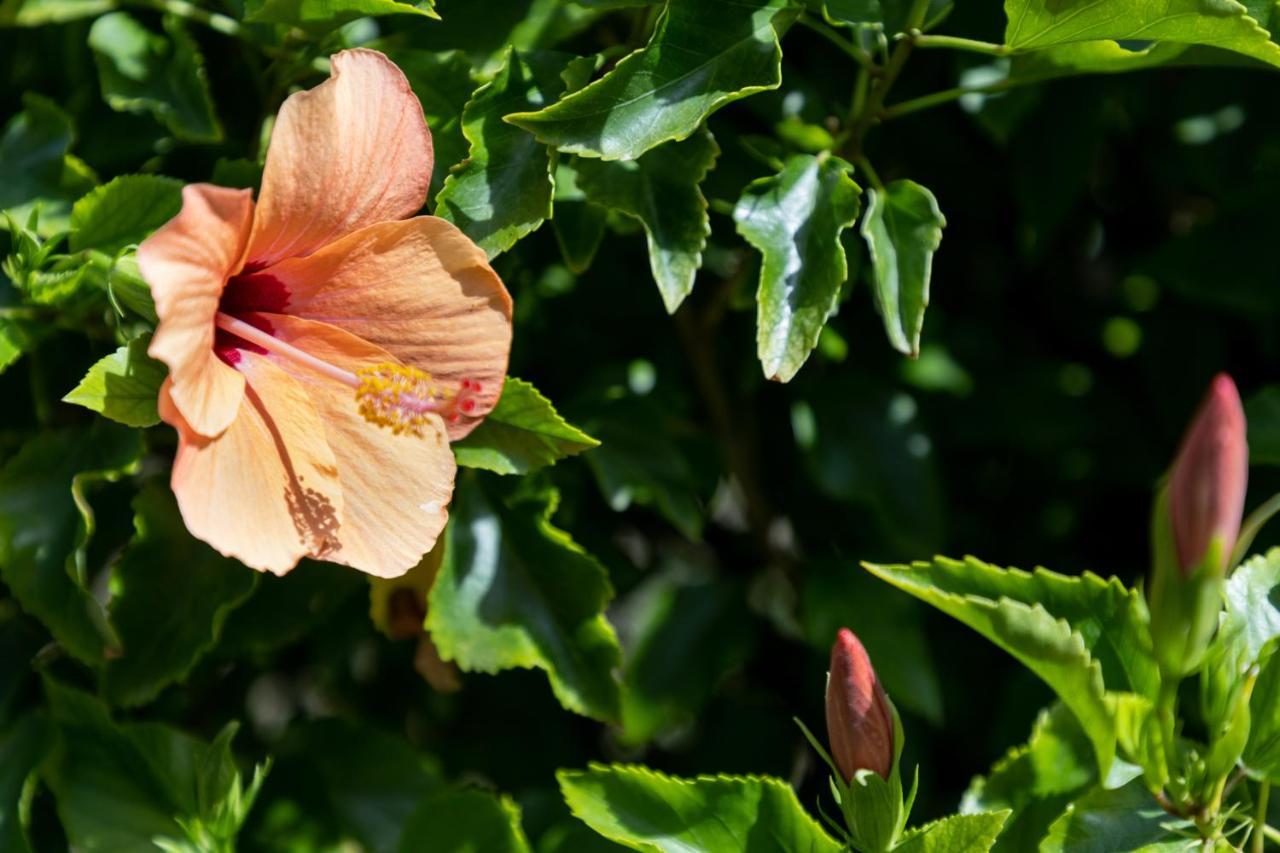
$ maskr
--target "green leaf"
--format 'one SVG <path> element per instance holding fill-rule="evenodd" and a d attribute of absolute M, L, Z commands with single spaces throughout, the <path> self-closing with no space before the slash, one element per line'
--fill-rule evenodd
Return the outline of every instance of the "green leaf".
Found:
<path fill-rule="evenodd" d="M 529 383 L 514 377 L 507 377 L 498 405 L 471 434 L 453 445 L 459 465 L 485 469 L 502 474 L 525 474 L 551 464 L 563 458 L 599 446 L 599 442 L 565 421 L 555 410 L 551 403 Z"/>
<path fill-rule="evenodd" d="M 551 152 L 527 133 L 501 120 L 509 112 L 543 106 L 565 89 L 565 79 L 561 76 L 573 58 L 569 54 L 511 51 L 495 78 L 472 95 L 462 115 L 462 131 L 470 145 L 470 156 L 449 175 L 437 198 L 436 214 L 454 223 L 493 258 L 536 229 L 552 212 L 554 158 Z"/>
<path fill-rule="evenodd" d="M 895 853 L 952 853 L 959 850 L 968 853 L 986 853 L 991 850 L 1009 815 L 1008 810 L 957 815 L 938 820 L 908 832 L 894 849 Z"/>
<path fill-rule="evenodd" d="M 233 840 L 254 798 L 263 770 L 245 791 L 229 748 L 237 724 L 231 723 L 213 743 L 206 743 L 167 726 L 155 723 L 114 724 L 101 704 L 89 695 L 46 679 L 44 688 L 61 736 L 62 747 L 43 773 L 56 798 L 64 828 L 73 848 L 91 853 L 154 853 L 160 840 L 185 849 L 233 849 Z M 205 846 L 193 845 L 199 837 Z"/>
<path fill-rule="evenodd" d="M 763 254 L 757 301 L 757 350 L 766 378 L 788 382 L 806 361 L 824 325 L 837 306 L 840 289 L 848 275 L 848 262 L 839 235 L 857 219 L 860 187 L 849 177 L 850 165 L 835 157 L 793 155 L 776 176 L 757 180 L 745 189 L 733 212 L 739 233 Z"/>
<path fill-rule="evenodd" d="M 1188 850 L 1188 838 L 1176 836 L 1172 831 L 1192 827 L 1189 821 L 1173 818 L 1157 804 L 1139 779 L 1113 791 L 1097 787 L 1071 804 L 1065 813 L 1053 823 L 1039 850 L 1043 853 L 1164 853 Z"/>
<path fill-rule="evenodd" d="M 1265 657 L 1249 699 L 1250 725 L 1247 742 L 1243 756 L 1243 763 L 1255 776 L 1276 783 L 1280 783 L 1280 655 L 1272 652 Z"/>
<path fill-rule="evenodd" d="M 64 229 L 68 226 L 71 202 L 96 185 L 92 173 L 83 163 L 68 154 L 73 138 L 71 118 L 51 101 L 38 95 L 28 93 L 22 96 L 23 110 L 8 121 L 0 138 L 0 210 L 6 211 L 20 222 L 25 222 L 33 208 L 40 206 L 40 233 L 47 235 Z"/>
<path fill-rule="evenodd" d="M 1062 814 L 1069 802 L 1098 779 L 1091 745 L 1072 713 L 1059 701 L 1038 716 L 1027 743 L 1011 749 L 994 765 L 985 777 L 976 777 L 965 794 L 960 807 L 961 813 L 970 814 L 1005 809 L 1011 810 L 1010 818 L 992 850 L 1012 853 L 1035 849 L 1053 821 Z"/>
<path fill-rule="evenodd" d="M 1246 419 L 1248 426 L 1248 442 L 1250 463 L 1254 465 L 1280 465 L 1280 386 L 1270 386 L 1263 389 L 1249 399 L 1245 406 Z"/>
<path fill-rule="evenodd" d="M 4 0 L 0 5 L 0 27 L 9 26 L 37 26 L 60 23 L 98 15 L 111 10 L 118 4 L 118 0 Z"/>
<path fill-rule="evenodd" d="M 669 573 L 663 573 L 632 593 L 625 605 L 631 638 L 623 677 L 623 739 L 630 743 L 642 743 L 664 730 L 691 723 L 723 679 L 732 670 L 744 664 L 753 646 L 753 624 L 742 615 L 746 609 L 745 591 L 730 583 L 680 583 Z"/>
<path fill-rule="evenodd" d="M 40 714 L 30 714 L 13 725 L 0 739 L 0 848 L 11 853 L 30 853 L 31 848 L 25 834 L 20 809 L 20 802 L 28 778 L 54 746 L 52 728 L 47 718 Z"/>
<path fill-rule="evenodd" d="M 236 561 L 220 555 L 187 533 L 172 495 L 165 487 L 149 486 L 134 501 L 136 535 L 114 569 L 115 590 L 109 612 L 122 646 L 122 653 L 108 661 L 102 676 L 103 694 L 116 705 L 136 705 L 150 700 L 163 686 L 182 680 L 218 638 L 226 616 L 253 591 L 256 575 Z"/>
<path fill-rule="evenodd" d="M 616 720 L 619 715 L 619 691 L 612 672 L 620 657 L 617 640 L 602 611 L 613 593 L 606 570 L 563 531 L 551 525 L 555 494 L 506 503 L 496 492 L 494 482 L 474 476 L 462 479 L 454 496 L 443 564 L 430 596 L 427 627 L 442 657 L 469 671 L 493 672 L 514 667 L 536 667 L 546 670 L 556 697 L 567 709 L 603 720 Z"/>
<path fill-rule="evenodd" d="M 927 188 L 908 180 L 890 182 L 883 190 L 872 189 L 868 191 L 867 209 L 861 225 L 861 232 L 868 246 L 874 279 L 874 292 L 890 342 L 900 352 L 914 357 L 919 355 L 921 333 L 929 298 L 932 258 L 941 241 L 945 220 L 932 193 Z"/>
<path fill-rule="evenodd" d="M 574 815 L 604 836 L 634 850 L 672 853 L 731 851 L 738 853 L 837 853 L 842 849 L 800 806 L 792 789 L 780 780 L 765 777 L 703 776 L 692 779 L 675 778 L 640 766 L 618 765 L 593 765 L 586 771 L 561 770 L 556 774 L 564 797 Z"/>
<path fill-rule="evenodd" d="M 1073 579 L 1040 569 L 1033 573 L 997 569 L 970 557 L 962 562 L 939 557 L 932 562 L 918 562 L 909 566 L 864 565 L 871 573 L 960 620 L 1014 656 L 1049 685 L 1074 714 L 1093 745 L 1101 777 L 1105 777 L 1115 752 L 1116 730 L 1104 683 L 1104 671 L 1113 678 L 1115 688 L 1150 684 L 1156 670 L 1148 649 L 1143 647 L 1145 626 L 1137 617 L 1140 601 L 1116 580 L 1107 582 L 1090 573 Z"/>
<path fill-rule="evenodd" d="M 472 65 L 460 50 L 437 53 L 413 49 L 389 49 L 386 54 L 401 68 L 422 105 L 432 138 L 434 165 L 431 182 L 431 198 L 440 190 L 451 169 L 467 157 L 468 142 L 463 133 L 462 125 L 464 110 L 476 86 L 471 76 Z"/>
<path fill-rule="evenodd" d="M 556 166 L 552 226 L 565 263 L 574 273 L 581 274 L 589 268 L 604 236 L 607 213 L 603 208 L 589 201 L 585 192 L 579 187 L 577 164 L 561 160 Z"/>
<path fill-rule="evenodd" d="M 25 353 L 35 348 L 41 339 L 53 330 L 50 326 L 31 319 L 12 317 L 0 317 L 0 373 L 2 373 Z"/>
<path fill-rule="evenodd" d="M 883 26 L 884 14 L 880 0 L 820 0 L 821 9 L 826 20 L 838 26 L 856 27 L 873 26 Z"/>
<path fill-rule="evenodd" d="M 787 6 L 786 0 L 670 0 L 648 45 L 624 58 L 604 77 L 541 111 L 510 114 L 505 119 L 534 133 L 538 140 L 566 152 L 609 160 L 634 159 L 665 141 L 684 139 L 695 132 L 709 114 L 733 101 L 761 91 L 777 88 L 781 81 L 781 50 L 772 20 Z"/>
<path fill-rule="evenodd" d="M 321 796 L 309 808 L 333 816 L 342 831 L 358 841 L 368 853 L 394 853 L 409 836 L 403 828 L 425 798 L 432 796 L 442 782 L 429 760 L 403 738 L 369 725 L 340 719 L 311 720 L 291 726 L 277 750 L 282 770 L 314 780 Z M 434 837 L 434 832 L 418 838 Z"/>
<path fill-rule="evenodd" d="M 1132 40 L 1216 47 L 1248 56 L 1280 67 L 1280 46 L 1271 41 L 1269 33 L 1249 15 L 1246 6 L 1234 0 L 1158 0 L 1115 7 L 1108 3 L 1060 2 L 1053 0 L 1005 0 L 1005 10 L 1008 20 L 1004 42 L 1017 52 L 1031 51 L 1071 43 Z"/>
<path fill-rule="evenodd" d="M 217 142 L 223 139 L 223 131 L 215 112 L 206 77 L 203 58 L 195 41 L 185 30 L 180 20 L 170 15 L 163 20 L 167 37 L 152 32 L 125 12 L 113 12 L 98 18 L 90 29 L 89 45 L 93 49 L 104 99 L 113 110 L 135 113 L 149 112 L 179 138 L 194 142 Z"/>
<path fill-rule="evenodd" d="M 152 336 L 144 334 L 95 363 L 78 385 L 63 397 L 63 401 L 85 407 L 128 426 L 145 427 L 157 424 L 160 420 L 156 407 L 159 390 L 167 374 L 166 366 L 149 358 L 146 351 Z"/>
<path fill-rule="evenodd" d="M 134 468 L 143 450 L 139 432 L 99 421 L 91 430 L 46 431 L 30 441 L 0 471 L 0 576 L 24 609 L 41 620 L 70 655 L 92 665 L 101 662 L 105 648 L 118 644 L 100 606 L 87 587 L 89 570 L 85 550 L 93 531 L 93 517 L 84 492 L 95 481 L 113 481 Z"/>
<path fill-rule="evenodd" d="M 247 0 L 245 7 L 245 20 L 253 22 L 275 23 L 302 27 L 314 31 L 324 31 L 361 17 L 403 14 L 439 18 L 434 9 L 434 0 L 333 0 Z"/>
<path fill-rule="evenodd" d="M 478 790 L 455 790 L 435 794 L 422 803 L 407 820 L 399 849 L 403 853 L 415 853 L 422 850 L 425 839 L 430 839 L 430 849 L 441 853 L 529 853 L 530 846 L 520 826 L 520 809 L 508 797 L 497 797 Z"/>
<path fill-rule="evenodd" d="M 709 131 L 701 130 L 683 141 L 664 144 L 631 161 L 612 162 L 582 158 L 575 164 L 579 185 L 590 200 L 601 206 L 619 211 L 639 221 L 647 234 L 650 267 L 668 313 L 673 313 L 691 291 L 711 229 L 705 199 L 698 185 L 714 165 L 719 149 Z"/>
<path fill-rule="evenodd" d="M 1249 665 L 1258 660 L 1265 646 L 1280 635 L 1280 604 L 1277 600 L 1277 593 L 1280 588 L 1280 548 L 1272 548 L 1266 554 L 1255 556 L 1238 567 L 1227 581 L 1224 590 L 1225 612 L 1219 631 L 1228 634 L 1238 627 L 1242 632 Z"/>
<path fill-rule="evenodd" d="M 111 265 L 106 275 L 106 285 L 113 304 L 127 309 L 152 325 L 158 322 L 154 304 L 149 285 L 142 278 L 135 255 L 130 254 L 116 259 Z"/>
<path fill-rule="evenodd" d="M 90 192 L 75 203 L 71 215 L 70 249 L 75 253 L 89 248 L 113 255 L 130 244 L 139 243 L 180 211 L 182 204 L 182 182 L 175 179 L 153 175 L 122 175 Z"/>

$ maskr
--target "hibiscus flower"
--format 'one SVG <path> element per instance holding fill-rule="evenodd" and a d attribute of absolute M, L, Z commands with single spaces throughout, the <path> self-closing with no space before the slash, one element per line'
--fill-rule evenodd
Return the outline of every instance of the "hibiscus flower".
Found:
<path fill-rule="evenodd" d="M 197 183 L 184 188 L 182 210 L 138 248 L 139 266 L 153 293 L 159 322 L 148 352 L 170 368 L 159 398 L 160 415 L 179 432 L 171 483 L 187 528 L 219 551 L 259 570 L 284 574 L 305 556 L 338 562 L 384 578 L 403 574 L 431 549 L 445 524 L 456 470 L 449 442 L 468 434 L 492 408 L 501 392 L 511 340 L 511 299 L 480 248 L 447 221 L 417 214 L 426 198 L 433 162 L 431 138 L 419 103 L 401 71 L 381 53 L 360 49 L 333 55 L 330 80 L 286 99 L 275 124 L 256 205 L 250 192 Z"/>

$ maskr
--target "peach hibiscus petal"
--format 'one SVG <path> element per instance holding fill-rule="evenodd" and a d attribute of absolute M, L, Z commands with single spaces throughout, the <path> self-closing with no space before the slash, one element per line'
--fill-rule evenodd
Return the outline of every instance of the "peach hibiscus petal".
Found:
<path fill-rule="evenodd" d="M 425 436 L 399 435 L 369 423 L 357 412 L 353 390 L 286 359 L 270 356 L 307 391 L 324 424 L 325 435 L 335 456 L 344 497 L 343 524 L 337 550 L 325 556 L 328 561 L 342 563 L 379 577 L 398 577 L 414 567 L 434 545 L 447 520 L 456 468 L 442 420 L 431 415 L 433 427 Z M 326 324 L 283 315 L 259 314 L 248 317 L 254 323 L 269 326 L 275 337 L 346 371 L 395 361 L 389 353 L 345 331 Z"/>
<path fill-rule="evenodd" d="M 259 273 L 286 295 L 285 312 L 339 327 L 391 353 L 402 362 L 430 373 L 436 380 L 456 390 L 464 379 L 480 383 L 475 408 L 447 425 L 452 441 L 468 434 L 497 402 L 505 375 L 511 339 L 512 303 L 504 285 L 489 265 L 485 253 L 453 225 L 436 217 L 424 216 L 402 221 L 380 223 L 358 231 L 305 258 L 287 260 Z"/>
<path fill-rule="evenodd" d="M 335 459 L 324 437 L 324 425 L 302 386 L 268 359 L 249 350 L 238 350 L 237 365 L 248 380 L 239 414 L 223 433 L 212 440 L 193 433 L 173 404 L 169 382 L 160 393 L 160 416 L 178 429 L 180 441 L 173 468 L 171 484 L 188 530 L 218 551 L 256 569 L 284 575 L 305 555 L 327 559 L 337 548 L 344 526 L 343 499 Z"/>
<path fill-rule="evenodd" d="M 214 438 L 229 426 L 239 410 L 244 391 L 244 378 L 214 354 L 214 318 L 225 281 L 238 269 L 252 222 L 253 206 L 250 192 L 198 184 L 184 187 L 182 210 L 140 245 L 137 255 L 140 270 L 151 289 L 159 322 L 148 351 L 150 355 L 168 366 L 171 381 L 170 398 L 193 433 Z"/>
<path fill-rule="evenodd" d="M 291 95 L 281 107 L 270 142 L 247 261 L 251 267 L 260 268 L 288 257 L 304 256 L 349 233 L 376 222 L 403 219 L 417 213 L 425 202 L 433 164 L 432 143 L 420 103 L 400 69 L 383 54 L 365 48 L 336 53 L 331 59 L 331 79 L 312 89 Z"/>

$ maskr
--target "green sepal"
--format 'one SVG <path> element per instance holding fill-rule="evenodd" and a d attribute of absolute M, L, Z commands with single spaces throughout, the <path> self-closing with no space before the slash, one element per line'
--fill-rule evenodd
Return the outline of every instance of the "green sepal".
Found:
<path fill-rule="evenodd" d="M 1179 567 L 1169 513 L 1167 487 L 1162 487 L 1154 504 L 1152 523 L 1153 561 L 1149 602 L 1154 653 L 1163 679 L 1176 681 L 1198 670 L 1217 628 L 1224 582 L 1220 568 L 1225 557 L 1223 543 L 1215 537 L 1201 562 L 1185 577 Z"/>

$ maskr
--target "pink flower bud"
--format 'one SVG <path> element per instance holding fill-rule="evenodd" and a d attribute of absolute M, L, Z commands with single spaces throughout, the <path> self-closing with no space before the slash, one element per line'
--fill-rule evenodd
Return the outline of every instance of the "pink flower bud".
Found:
<path fill-rule="evenodd" d="M 1239 534 L 1247 485 L 1248 455 L 1244 412 L 1235 384 L 1229 376 L 1220 373 L 1214 380 L 1185 436 L 1171 471 L 1168 489 L 1169 514 L 1180 573 L 1185 577 L 1191 574 L 1205 558 L 1214 538 L 1220 541 L 1222 565 L 1213 567 L 1219 573 L 1227 568 L 1225 564 Z"/>
<path fill-rule="evenodd" d="M 848 628 L 841 628 L 832 649 L 826 694 L 826 713 L 830 752 L 845 781 L 850 782 L 858 770 L 869 769 L 888 780 L 894 760 L 894 724 L 889 702 L 861 642 Z"/>

